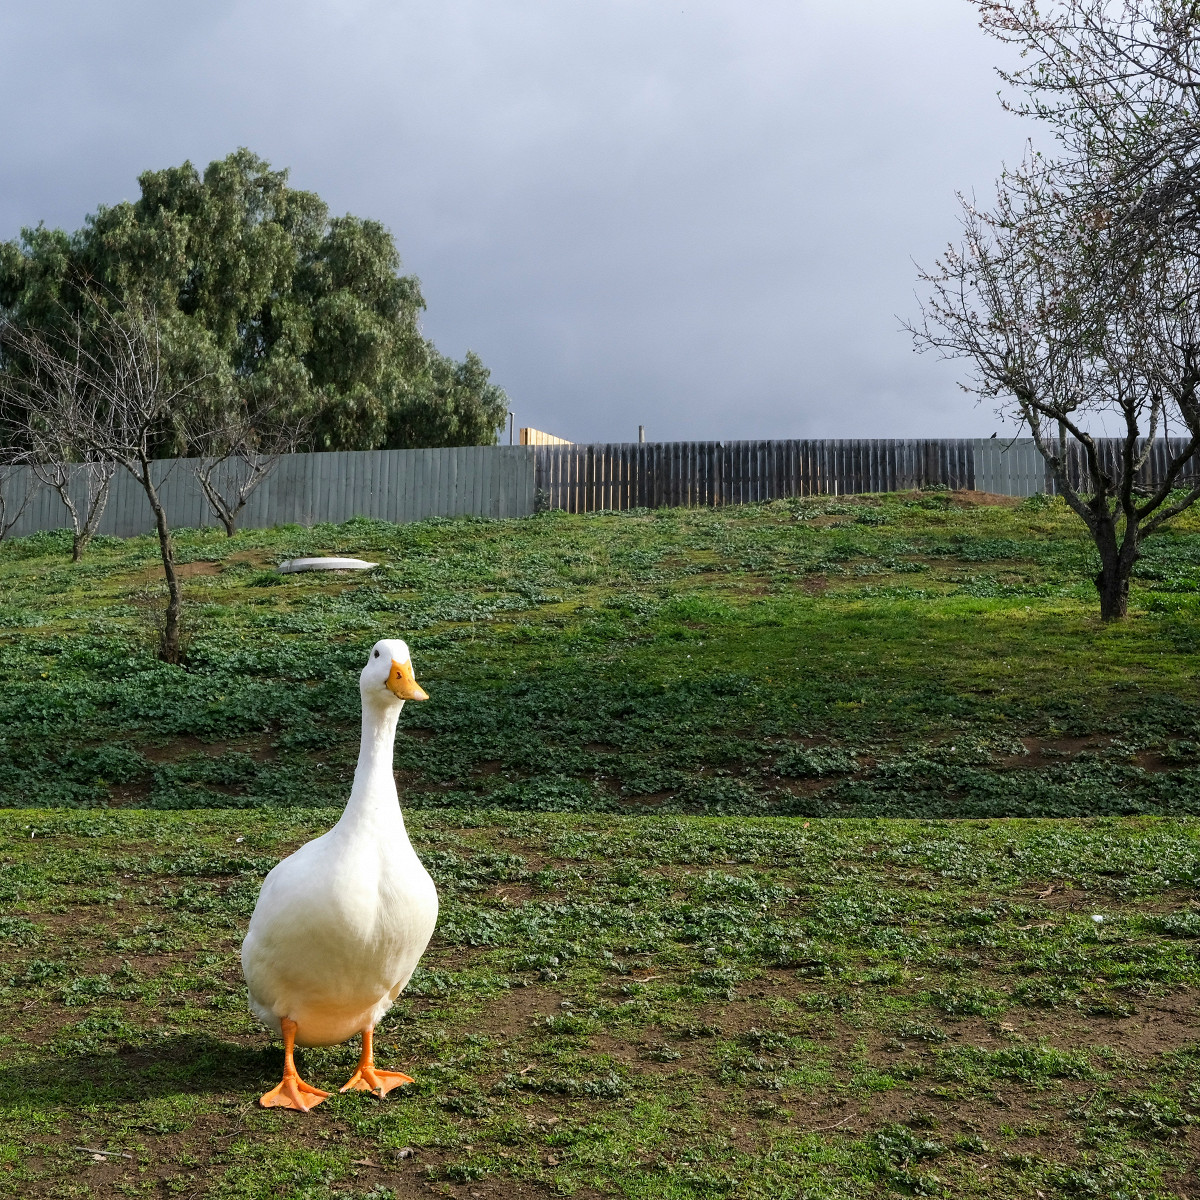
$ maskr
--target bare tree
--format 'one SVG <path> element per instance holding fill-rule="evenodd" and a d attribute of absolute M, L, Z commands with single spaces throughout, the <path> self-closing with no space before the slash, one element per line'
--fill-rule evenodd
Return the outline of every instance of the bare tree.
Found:
<path fill-rule="evenodd" d="M 1063 152 L 1052 158 L 1031 152 L 1000 179 L 995 203 L 985 210 L 963 199 L 962 241 L 920 276 L 929 289 L 919 322 L 907 326 L 919 345 L 972 364 L 963 388 L 995 402 L 999 412 L 1027 428 L 1053 474 L 1057 489 L 1083 521 L 1096 545 L 1101 567 L 1095 578 L 1104 620 L 1126 616 L 1130 579 L 1143 541 L 1200 498 L 1192 458 L 1200 444 L 1200 224 L 1189 215 L 1185 192 L 1200 180 L 1189 146 L 1200 146 L 1191 61 L 1200 31 L 1200 5 L 1162 0 L 1064 0 L 1039 7 L 1024 0 L 977 0 L 985 28 L 1025 50 L 1029 65 L 1004 77 L 1026 91 L 1027 101 L 1010 107 L 1049 123 Z M 1148 495 L 1139 488 L 1139 474 L 1158 442 L 1167 439 L 1167 470 Z M 1115 434 L 1116 454 L 1103 435 Z"/>
<path fill-rule="evenodd" d="M 1015 210 L 1012 194 L 1003 192 L 995 209 L 986 213 L 964 205 L 963 246 L 947 252 L 933 270 L 921 273 L 930 290 L 919 326 L 909 326 L 920 344 L 972 362 L 973 373 L 963 386 L 994 401 L 999 412 L 1027 428 L 1051 470 L 1059 492 L 1088 528 L 1101 562 L 1095 579 L 1104 620 L 1126 615 L 1130 579 L 1143 541 L 1200 497 L 1200 485 L 1176 492 L 1200 443 L 1200 329 L 1196 308 L 1199 259 L 1144 260 L 1135 276 L 1124 270 L 1121 289 L 1113 288 L 1103 230 L 1069 239 L 1048 223 L 1046 206 L 1038 204 L 1030 220 L 1022 220 L 1033 201 Z M 1186 436 L 1168 443 L 1167 470 L 1151 494 L 1139 494 L 1139 474 L 1156 442 L 1167 437 L 1171 423 Z M 1078 445 L 1083 466 L 1081 482 L 1070 471 L 1070 440 Z M 1118 454 L 1108 453 L 1103 433 L 1116 434 Z"/>
<path fill-rule="evenodd" d="M 116 464 L 110 460 L 102 459 L 86 449 L 73 460 L 39 446 L 30 462 L 33 475 L 57 493 L 72 522 L 72 561 L 78 562 L 97 531 L 106 508 Z"/>
<path fill-rule="evenodd" d="M 189 435 L 190 448 L 197 456 L 196 477 L 210 507 L 230 537 L 234 536 L 238 516 L 252 495 L 271 473 L 282 455 L 296 452 L 307 431 L 307 422 L 292 413 L 281 399 L 252 406 L 245 402 L 233 402 L 204 429 Z"/>
<path fill-rule="evenodd" d="M 160 327 L 154 309 L 131 304 L 110 308 L 111 296 L 90 295 L 86 324 L 75 324 L 74 331 L 55 336 L 21 334 L 26 340 L 15 344 L 28 365 L 23 378 L 23 387 L 40 371 L 43 377 L 73 371 L 79 381 L 72 394 L 86 399 L 71 411 L 76 424 L 71 436 L 91 461 L 109 463 L 129 472 L 145 492 L 156 526 L 168 598 L 158 654 L 167 663 L 178 663 L 181 657 L 182 590 L 175 565 L 170 527 L 153 464 L 175 439 L 172 430 L 201 379 L 172 378 L 166 363 Z"/>
<path fill-rule="evenodd" d="M 78 562 L 98 527 L 105 509 L 117 463 L 98 456 L 79 436 L 98 400 L 88 363 L 83 327 L 77 319 L 66 323 L 54 340 L 8 325 L 0 333 L 0 344 L 18 352 L 28 368 L 19 375 L 0 375 L 0 389 L 12 412 L 20 414 L 21 430 L 13 439 L 25 447 L 23 457 L 31 468 L 33 479 L 55 490 L 72 521 L 72 560 Z"/>
<path fill-rule="evenodd" d="M 182 591 L 176 568 L 169 521 L 152 465 L 162 446 L 164 430 L 194 392 L 198 379 L 175 380 L 170 377 L 166 367 L 161 331 L 154 310 L 129 308 L 116 315 L 97 304 L 103 356 L 91 360 L 97 364 L 101 401 L 81 432 L 82 440 L 100 457 L 116 463 L 131 474 L 144 491 L 154 518 L 168 597 L 159 651 L 161 660 L 174 664 L 182 661 L 181 631 Z"/>

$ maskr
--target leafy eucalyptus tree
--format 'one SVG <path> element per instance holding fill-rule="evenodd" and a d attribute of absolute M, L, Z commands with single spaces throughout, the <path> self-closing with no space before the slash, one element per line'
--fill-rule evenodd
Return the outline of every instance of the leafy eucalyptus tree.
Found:
<path fill-rule="evenodd" d="M 88 296 L 109 296 L 114 304 L 154 309 L 166 375 L 205 380 L 195 400 L 209 408 L 226 400 L 233 406 L 285 405 L 309 430 L 304 448 L 334 450 L 491 443 L 507 409 L 507 399 L 474 354 L 459 364 L 443 356 L 422 334 L 417 321 L 425 305 L 416 277 L 402 274 L 394 239 L 380 223 L 352 216 L 332 217 L 318 195 L 290 187 L 287 176 L 243 148 L 199 172 L 189 163 L 141 175 L 139 199 L 97 209 L 74 234 L 39 226 L 0 246 L 0 313 L 19 329 L 48 332 L 88 311 Z M 160 453 L 181 451 L 168 422 L 160 431 Z M 20 373 L 20 356 L 0 362 L 0 369 Z"/>

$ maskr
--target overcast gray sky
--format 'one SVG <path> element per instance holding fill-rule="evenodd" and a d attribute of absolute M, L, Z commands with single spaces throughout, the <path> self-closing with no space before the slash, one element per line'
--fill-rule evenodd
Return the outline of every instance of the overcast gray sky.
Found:
<path fill-rule="evenodd" d="M 423 327 L 445 353 L 476 349 L 508 392 L 518 420 L 576 440 L 633 440 L 642 422 L 650 439 L 985 435 L 1000 425 L 956 388 L 957 367 L 914 354 L 896 319 L 915 312 L 913 259 L 928 263 L 956 231 L 955 189 L 987 194 L 1003 160 L 1018 159 L 1028 129 L 1000 110 L 993 67 L 1001 48 L 981 34 L 968 0 L 245 0 L 183 4 L 149 0 L 0 0 L 0 240 L 39 220 L 74 229 L 97 204 L 136 198 L 138 172 L 191 160 L 200 167 L 244 144 L 343 211 L 385 221 L 429 302 Z"/>

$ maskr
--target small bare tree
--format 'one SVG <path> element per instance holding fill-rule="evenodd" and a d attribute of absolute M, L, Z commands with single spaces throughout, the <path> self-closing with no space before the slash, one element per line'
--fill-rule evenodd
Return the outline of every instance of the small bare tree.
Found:
<path fill-rule="evenodd" d="M 1200 442 L 1200 327 L 1197 315 L 1198 261 L 1182 256 L 1144 260 L 1135 274 L 1122 267 L 1121 287 L 1115 287 L 1103 230 L 1078 231 L 1070 238 L 1050 220 L 1040 198 L 1003 191 L 995 209 L 986 213 L 965 205 L 963 246 L 948 251 L 933 270 L 921 273 L 930 291 L 919 325 L 909 326 L 919 344 L 971 362 L 973 371 L 963 387 L 995 402 L 999 412 L 1027 428 L 1052 472 L 1059 493 L 1087 527 L 1099 555 L 1100 569 L 1095 578 L 1103 620 L 1126 616 L 1130 580 L 1143 540 L 1200 498 L 1200 483 L 1177 492 Z M 1148 495 L 1139 486 L 1139 475 L 1157 441 L 1167 437 L 1171 423 L 1186 436 L 1168 443 L 1167 471 Z M 1080 447 L 1082 481 L 1070 471 L 1070 440 Z M 1118 437 L 1118 455 L 1107 454 L 1102 434 L 1112 432 Z"/>
<path fill-rule="evenodd" d="M 196 477 L 210 507 L 231 538 L 236 531 L 237 518 L 254 492 L 270 475 L 282 455 L 294 453 L 308 431 L 306 422 L 288 410 L 281 399 L 252 406 L 245 402 L 233 402 L 217 417 L 207 422 L 207 428 L 189 435 L 190 450 L 197 456 Z"/>
<path fill-rule="evenodd" d="M 78 562 L 97 531 L 105 511 L 116 466 L 112 461 L 103 459 L 86 449 L 71 459 L 53 451 L 62 445 L 55 439 L 58 444 L 54 447 L 38 446 L 31 461 L 32 474 L 56 492 L 67 511 L 72 523 L 72 562 Z"/>
<path fill-rule="evenodd" d="M 1143 541 L 1200 498 L 1192 457 L 1200 446 L 1200 287 L 1200 113 L 1194 64 L 1200 39 L 1200 6 L 1190 0 L 975 0 L 987 31 L 1022 48 L 1028 65 L 1003 77 L 1026 92 L 1027 101 L 1009 107 L 1047 123 L 1062 150 L 1056 158 L 1031 152 L 999 181 L 996 204 L 985 210 L 964 199 L 961 242 L 920 276 L 930 290 L 919 321 L 907 326 L 919 345 L 972 364 L 964 389 L 995 401 L 999 412 L 1028 429 L 1054 477 L 1057 489 L 1086 525 L 1101 560 L 1095 580 L 1104 620 L 1126 616 L 1130 580 Z M 1168 440 L 1166 473 L 1148 493 L 1139 487 L 1139 474 L 1159 441 Z M 1118 450 L 1109 454 L 1103 435 L 1115 434 Z"/>
<path fill-rule="evenodd" d="M 35 480 L 56 491 L 72 522 L 72 561 L 79 561 L 98 527 L 106 506 L 117 463 L 98 456 L 79 436 L 98 400 L 88 367 L 84 333 L 79 319 L 68 321 L 53 342 L 43 336 L 9 325 L 0 332 L 0 343 L 18 352 L 28 368 L 22 375 L 0 375 L 0 390 L 13 412 L 20 414 L 21 430 L 13 439 L 25 447 L 24 459 L 28 462 Z"/>
<path fill-rule="evenodd" d="M 24 342 L 15 343 L 26 363 L 23 384 L 40 372 L 44 377 L 75 372 L 80 382 L 73 394 L 87 400 L 71 411 L 76 423 L 71 438 L 93 461 L 110 463 L 129 472 L 144 491 L 155 523 L 168 597 L 159 649 L 159 657 L 167 663 L 180 663 L 182 651 L 181 632 L 182 590 L 176 569 L 171 531 L 154 464 L 173 436 L 171 431 L 201 379 L 175 379 L 168 370 L 159 323 L 153 309 L 131 303 L 118 307 L 110 295 L 88 294 L 86 320 L 73 326 L 75 332 L 52 336 L 23 334 Z"/>
<path fill-rule="evenodd" d="M 167 369 L 160 326 L 153 309 L 128 307 L 116 315 L 96 304 L 102 353 L 93 357 L 101 401 L 84 426 L 80 437 L 98 457 L 117 463 L 132 475 L 144 492 L 154 518 L 168 597 L 159 651 L 161 660 L 176 665 L 182 659 L 181 622 L 183 594 L 176 568 L 170 526 L 153 466 L 164 439 L 164 432 L 194 392 L 199 379 L 172 380 Z"/>

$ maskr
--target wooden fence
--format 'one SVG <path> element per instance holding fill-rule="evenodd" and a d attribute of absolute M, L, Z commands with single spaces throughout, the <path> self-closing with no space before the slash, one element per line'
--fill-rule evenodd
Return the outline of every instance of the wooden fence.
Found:
<path fill-rule="evenodd" d="M 717 505 L 765 501 L 788 496 L 898 491 L 939 483 L 954 488 L 974 488 L 974 441 L 945 439 L 905 440 L 859 439 L 577 445 L 562 447 L 535 447 L 539 501 L 544 507 L 575 512 L 643 507 Z"/>
<path fill-rule="evenodd" d="M 896 491 L 940 481 L 952 487 L 973 487 L 970 442 L 944 440 L 813 440 L 611 444 L 535 447 L 539 501 L 544 507 L 575 512 L 644 507 L 718 505 L 765 501 L 788 496 Z"/>
<path fill-rule="evenodd" d="M 674 506 L 717 506 L 810 495 L 902 491 L 935 485 L 1020 496 L 1056 490 L 1032 439 L 813 440 L 478 447 L 287 455 L 250 499 L 238 522 L 242 528 L 343 521 L 358 515 L 400 523 L 439 516 L 521 517 L 545 508 L 581 512 Z M 156 463 L 155 470 L 173 527 L 215 525 L 187 459 Z M 150 532 L 153 523 L 142 491 L 126 473 L 118 472 L 100 532 L 125 536 Z M 31 498 L 12 534 L 19 535 L 66 526 L 66 512 L 55 491 L 18 474 L 4 485 L 9 496 L 30 486 Z M 1168 460 L 1184 443 L 1156 444 L 1138 481 L 1149 488 L 1164 478 Z M 1072 480 L 1082 485 L 1085 475 L 1081 449 L 1073 444 L 1068 462 Z M 1101 443 L 1101 453 L 1116 473 L 1121 444 L 1112 438 Z M 1179 482 L 1191 484 L 1191 470 Z"/>
<path fill-rule="evenodd" d="M 534 447 L 538 501 L 542 507 L 577 512 L 668 506 L 697 506 L 760 502 L 792 496 L 902 491 L 935 485 L 1019 496 L 1056 492 L 1054 481 L 1032 439 L 897 440 L 871 439 L 592 444 Z M 1164 477 L 1169 457 L 1185 448 L 1183 441 L 1157 442 L 1138 480 L 1144 486 L 1154 486 Z M 1073 485 L 1083 486 L 1086 476 L 1082 448 L 1072 443 L 1068 462 Z M 1101 454 L 1114 474 L 1119 466 L 1120 441 L 1106 438 L 1100 442 Z"/>
<path fill-rule="evenodd" d="M 1180 439 L 1157 440 L 1151 448 L 1147 461 L 1136 477 L 1138 486 L 1144 489 L 1157 487 L 1165 477 L 1170 460 L 1186 450 L 1186 442 Z M 1120 478 L 1123 474 L 1123 445 L 1119 439 L 1101 439 L 1098 443 L 1102 468 L 1111 478 Z M 1084 491 L 1088 490 L 1088 473 L 1085 451 L 1077 442 L 1071 441 L 1068 445 L 1068 475 L 1073 487 Z M 1192 486 L 1196 480 L 1198 464 L 1194 461 L 1186 465 L 1177 482 L 1177 486 Z M 1048 491 L 1055 491 L 1052 480 Z"/>

